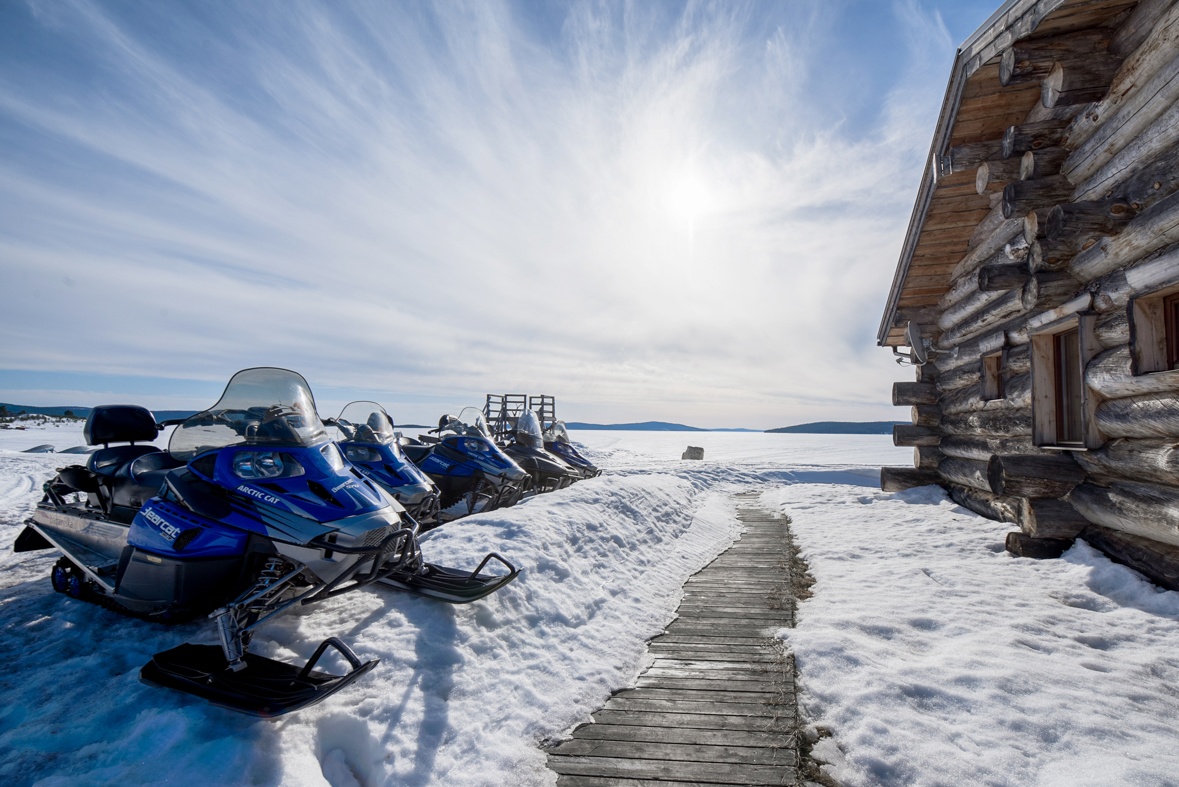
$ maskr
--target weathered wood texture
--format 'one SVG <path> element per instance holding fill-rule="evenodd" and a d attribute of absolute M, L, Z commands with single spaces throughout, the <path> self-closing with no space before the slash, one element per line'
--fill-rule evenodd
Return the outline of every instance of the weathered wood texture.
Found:
<path fill-rule="evenodd" d="M 1084 479 L 1084 470 L 1068 453 L 1052 455 L 993 455 L 988 461 L 987 476 L 990 490 L 996 494 L 1032 498 L 1055 498 L 1064 496 Z"/>
<path fill-rule="evenodd" d="M 1017 522 L 1020 503 L 1019 499 L 995 495 L 991 492 L 978 489 L 973 487 L 951 484 L 949 491 L 949 495 L 954 502 L 989 519 L 1007 522 Z"/>
<path fill-rule="evenodd" d="M 1135 217 L 1118 235 L 1104 238 L 1092 247 L 1079 253 L 1072 262 L 1070 270 L 1080 281 L 1092 281 L 1115 270 L 1179 243 L 1179 192 L 1161 200 Z"/>
<path fill-rule="evenodd" d="M 1016 520 L 1024 533 L 1035 538 L 1073 538 L 1090 524 L 1068 501 L 1054 498 L 1021 498 Z"/>
<path fill-rule="evenodd" d="M 1019 42 L 1005 49 L 1001 56 L 999 70 L 999 81 L 1002 86 L 1041 81 L 1049 74 L 1054 63 L 1061 60 L 1078 60 L 1090 56 L 1094 51 L 1108 52 L 1112 37 L 1112 31 L 1100 29 Z"/>
<path fill-rule="evenodd" d="M 1146 483 L 1126 481 L 1112 483 L 1107 487 L 1088 483 L 1077 486 L 1069 495 L 1069 501 L 1082 515 L 1095 524 L 1173 545 L 1179 546 L 1179 489 Z"/>
<path fill-rule="evenodd" d="M 893 386 L 892 395 L 893 406 L 899 406 L 936 403 L 938 396 L 937 387 L 933 383 L 903 382 L 895 382 Z"/>
<path fill-rule="evenodd" d="M 941 431 L 935 428 L 902 424 L 894 424 L 893 429 L 893 439 L 894 445 L 899 447 L 912 446 L 936 446 L 941 440 Z"/>
<path fill-rule="evenodd" d="M 1179 548 L 1150 539 L 1097 525 L 1090 525 L 1079 534 L 1082 539 L 1114 560 L 1136 570 L 1161 587 L 1171 590 L 1179 590 Z"/>
<path fill-rule="evenodd" d="M 881 472 L 881 490 L 887 492 L 896 492 L 915 487 L 942 483 L 936 469 L 925 469 L 918 467 L 913 468 L 905 467 L 882 467 Z"/>
<path fill-rule="evenodd" d="M 928 470 L 936 470 L 938 464 L 945 456 L 938 446 L 916 446 L 914 449 L 914 468 Z"/>
<path fill-rule="evenodd" d="M 1075 460 L 1089 475 L 1097 479 L 1141 481 L 1179 488 L 1179 439 L 1157 439 L 1118 439 L 1109 441 L 1098 450 L 1076 453 Z"/>
<path fill-rule="evenodd" d="M 667 632 L 648 643 L 654 660 L 632 688 L 615 693 L 590 722 L 575 728 L 570 737 L 548 749 L 548 767 L 557 773 L 560 787 L 596 784 L 689 784 L 798 785 L 798 721 L 792 660 L 772 632 L 793 624 L 788 520 L 755 508 L 756 495 L 744 495 L 737 515 L 746 528 L 740 540 L 685 584 L 685 598 Z"/>
<path fill-rule="evenodd" d="M 1111 80 L 1121 64 L 1121 59 L 1109 53 L 1094 52 L 1082 59 L 1055 62 L 1047 77 L 1042 81 L 1041 102 L 1045 107 L 1070 106 L 1090 103 L 1101 99 L 1108 91 Z"/>

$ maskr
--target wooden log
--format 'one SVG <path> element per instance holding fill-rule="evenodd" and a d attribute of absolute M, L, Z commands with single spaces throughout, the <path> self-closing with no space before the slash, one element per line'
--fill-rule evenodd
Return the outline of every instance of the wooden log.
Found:
<path fill-rule="evenodd" d="M 1179 441 L 1172 439 L 1117 439 L 1109 441 L 1099 449 L 1085 452 L 1076 452 L 1075 461 L 1091 476 L 1145 482 L 1169 486 L 1179 486 Z"/>
<path fill-rule="evenodd" d="M 915 373 L 915 381 L 919 383 L 925 383 L 936 384 L 939 373 L 939 368 L 932 360 L 927 363 L 914 367 Z"/>
<path fill-rule="evenodd" d="M 1056 272 L 1068 270 L 1072 262 L 1081 251 L 1100 242 L 1098 238 L 1078 239 L 1067 237 L 1055 240 L 1044 237 L 1032 243 L 1030 247 L 1029 260 L 1029 268 L 1034 272 L 1049 271 Z"/>
<path fill-rule="evenodd" d="M 1136 265 L 1108 274 L 1090 287 L 1094 290 L 1093 307 L 1101 312 L 1125 309 L 1130 299 L 1152 294 L 1157 291 L 1179 284 L 1179 244 L 1150 256 Z"/>
<path fill-rule="evenodd" d="M 1103 239 L 1092 247 L 1078 254 L 1070 266 L 1070 271 L 1081 281 L 1088 282 L 1158 251 L 1165 250 L 1173 244 L 1179 243 L 1179 193 L 1165 198 L 1136 216 L 1117 236 Z"/>
<path fill-rule="evenodd" d="M 1115 562 L 1128 566 L 1143 575 L 1156 585 L 1169 590 L 1179 590 L 1179 547 L 1174 546 L 1140 536 L 1115 530 L 1097 525 L 1090 525 L 1079 534 L 1081 538 Z"/>
<path fill-rule="evenodd" d="M 914 446 L 914 467 L 920 469 L 932 470 L 936 471 L 938 464 L 944 457 L 943 452 L 937 446 Z"/>
<path fill-rule="evenodd" d="M 1073 153 L 1061 169 L 1077 184 L 1093 176 L 1114 154 L 1143 133 L 1177 98 L 1176 78 L 1179 73 L 1179 49 L 1154 50 L 1150 66 L 1152 73 L 1145 79 L 1123 83 L 1123 74 L 1117 77 L 1118 88 L 1111 87 L 1108 95 L 1079 115 L 1066 131 Z M 1174 35 L 1177 29 L 1172 24 L 1169 34 Z"/>
<path fill-rule="evenodd" d="M 1029 245 L 1046 236 L 1047 218 L 1054 205 L 1030 210 L 1023 218 L 1023 239 Z"/>
<path fill-rule="evenodd" d="M 1017 557 L 1037 559 L 1053 559 L 1058 558 L 1073 545 L 1073 541 L 1069 539 L 1053 538 L 1036 538 L 1019 531 L 1015 531 L 1007 534 L 1005 541 L 1005 550 Z"/>
<path fill-rule="evenodd" d="M 1112 54 L 1096 52 L 1084 59 L 1067 62 L 1057 61 L 1041 84 L 1041 102 L 1045 107 L 1072 106 L 1094 102 L 1104 98 L 1108 92 L 1112 80 L 1121 64 L 1121 59 Z"/>
<path fill-rule="evenodd" d="M 893 444 L 898 447 L 927 446 L 937 446 L 942 436 L 940 430 L 934 428 L 905 424 L 894 424 L 893 429 Z"/>
<path fill-rule="evenodd" d="M 1002 139 L 972 143 L 961 144 L 950 149 L 948 156 L 950 161 L 951 173 L 964 172 L 978 167 L 982 162 L 996 157 L 1002 152 Z"/>
<path fill-rule="evenodd" d="M 1004 50 L 1000 58 L 999 79 L 1002 86 L 1026 83 L 1043 80 L 1050 72 L 1054 63 L 1062 59 L 1070 61 L 1090 56 L 1094 52 L 1108 52 L 1112 35 L 1109 30 L 1095 29 L 1030 40 L 1022 40 Z"/>
<path fill-rule="evenodd" d="M 1091 522 L 1111 529 L 1130 533 L 1174 546 L 1179 544 L 1179 489 L 1137 482 L 1115 482 L 1106 487 L 1088 483 L 1077 486 L 1070 494 L 1068 499 L 1077 510 Z"/>
<path fill-rule="evenodd" d="M 968 315 L 955 325 L 943 331 L 936 344 L 940 348 L 949 348 L 960 344 L 966 340 L 993 329 L 1005 321 L 1026 311 L 1023 305 L 1023 290 L 998 293 L 999 297 L 978 311 Z"/>
<path fill-rule="evenodd" d="M 1066 317 L 1089 309 L 1093 299 L 1091 293 L 1084 292 L 1055 308 L 1031 315 L 1017 325 L 1010 328 L 1006 331 L 1007 341 L 1014 345 L 1021 345 L 1027 343 L 1031 334 L 1042 328 Z"/>
<path fill-rule="evenodd" d="M 1127 202 L 1136 213 L 1147 209 L 1179 190 L 1179 145 L 1168 149 L 1149 162 L 1142 163 L 1120 187 L 1118 199 Z"/>
<path fill-rule="evenodd" d="M 1020 157 L 1027 152 L 1057 147 L 1061 145 L 1067 124 L 1057 119 L 1009 126 L 1004 133 L 1001 152 L 1004 159 Z"/>
<path fill-rule="evenodd" d="M 1136 209 L 1129 202 L 1117 198 L 1111 199 L 1058 204 L 1048 212 L 1045 236 L 1054 240 L 1072 237 L 1087 239 L 1094 236 L 1115 234 L 1121 231 L 1136 214 Z M 1077 243 L 1078 251 L 1083 243 Z"/>
<path fill-rule="evenodd" d="M 1009 375 L 1016 375 L 1028 373 L 1030 370 L 1030 345 L 1026 344 L 1007 348 L 1005 352 L 1004 365 Z"/>
<path fill-rule="evenodd" d="M 996 399 L 984 399 L 982 383 L 968 386 L 945 394 L 941 397 L 940 404 L 944 416 L 984 409 L 1021 408 L 1031 404 L 1031 382 L 1030 373 L 1019 375 L 1009 376 L 1004 385 L 1004 397 Z"/>
<path fill-rule="evenodd" d="M 955 280 L 975 271 L 995 255 L 1003 250 L 1006 244 L 1022 233 L 1023 225 L 1023 217 L 1011 218 L 1004 218 L 1002 214 L 1002 204 L 998 204 L 976 229 L 976 233 L 986 225 L 990 228 L 988 233 L 976 239 L 972 236 L 972 244 L 969 251 L 955 267 L 951 274 L 951 279 Z M 998 217 L 998 224 L 992 221 L 992 217 Z"/>
<path fill-rule="evenodd" d="M 1128 140 L 1124 146 L 1115 152 L 1089 177 L 1078 182 L 1074 198 L 1084 200 L 1120 194 L 1124 183 L 1136 174 L 1143 163 L 1151 161 L 1179 143 L 1179 103 L 1168 107 L 1138 135 Z M 1078 175 L 1075 171 L 1067 176 L 1073 180 Z M 1072 156 L 1065 165 L 1072 161 Z"/>
<path fill-rule="evenodd" d="M 1000 190 L 1008 183 L 1019 178 L 1021 163 L 1021 159 L 1004 159 L 998 160 L 985 161 L 977 168 L 975 183 L 976 191 L 980 195 L 993 191 Z"/>
<path fill-rule="evenodd" d="M 1061 169 L 1068 156 L 1068 150 L 1061 146 L 1053 146 L 1025 152 L 1020 159 L 1019 179 L 1024 180 L 1042 178 L 1062 174 Z"/>
<path fill-rule="evenodd" d="M 885 492 L 899 492 L 911 488 L 933 484 L 939 484 L 941 480 L 935 470 L 903 467 L 881 467 L 881 490 Z"/>
<path fill-rule="evenodd" d="M 942 352 L 938 357 L 938 361 L 944 375 L 966 366 L 972 366 L 976 368 L 982 355 L 989 354 L 1002 350 L 1006 342 L 1006 333 L 1002 330 L 998 330 L 975 339 L 960 344 Z"/>
<path fill-rule="evenodd" d="M 1019 504 L 1018 499 L 997 496 L 988 491 L 951 483 L 949 487 L 949 496 L 957 504 L 991 520 L 1009 522 L 1016 522 L 1018 514 Z"/>
<path fill-rule="evenodd" d="M 1109 399 L 1114 399 L 1162 393 L 1179 393 L 1179 369 L 1147 374 L 1137 374 L 1134 368 L 1134 358 L 1128 345 L 1121 345 L 1100 353 L 1085 368 L 1085 383 L 1094 391 Z"/>
<path fill-rule="evenodd" d="M 905 406 L 921 404 L 935 404 L 939 395 L 936 386 L 931 383 L 909 382 L 894 382 L 892 390 L 892 402 L 894 406 Z"/>
<path fill-rule="evenodd" d="M 976 289 L 973 293 L 947 308 L 938 319 L 937 326 L 944 332 L 974 315 L 987 310 L 990 306 L 1003 297 L 1005 291 L 980 291 Z M 977 288 L 977 274 L 975 278 Z"/>
<path fill-rule="evenodd" d="M 1125 309 L 1108 312 L 1097 317 L 1094 328 L 1096 338 L 1103 347 L 1107 349 L 1130 343 L 1130 331 L 1128 315 Z"/>
<path fill-rule="evenodd" d="M 984 461 L 989 461 L 990 457 L 998 453 L 1013 452 L 1026 455 L 1039 453 L 1044 454 L 1048 452 L 1033 445 L 1030 435 L 1019 437 L 996 437 L 972 434 L 946 434 L 938 447 L 944 455 Z"/>
<path fill-rule="evenodd" d="M 999 292 L 1017 289 L 1022 289 L 1029 279 L 1030 273 L 1027 264 L 1000 264 L 998 265 L 988 265 L 980 268 L 977 274 L 977 286 L 980 291 L 987 292 Z"/>
<path fill-rule="evenodd" d="M 1066 272 L 1039 271 L 1026 282 L 1022 290 L 1021 298 L 1024 311 L 1052 309 L 1066 302 L 1075 296 L 1081 285 L 1076 279 Z"/>
<path fill-rule="evenodd" d="M 950 371 L 941 376 L 938 381 L 938 387 L 943 396 L 948 393 L 970 386 L 978 386 L 981 381 L 981 375 L 978 363 L 968 364 Z"/>
<path fill-rule="evenodd" d="M 935 306 L 900 306 L 896 311 L 894 319 L 894 325 L 903 327 L 910 321 L 914 322 L 926 329 L 930 328 L 935 325 L 939 309 Z M 928 335 L 923 331 L 922 336 Z"/>
<path fill-rule="evenodd" d="M 1067 501 L 1054 498 L 1021 498 L 1017 522 L 1025 534 L 1034 538 L 1075 538 L 1083 529 L 1091 524 Z"/>
<path fill-rule="evenodd" d="M 941 430 L 947 434 L 961 435 L 1016 436 L 1030 436 L 1032 427 L 1031 407 L 1006 409 L 984 410 L 943 416 Z"/>
<path fill-rule="evenodd" d="M 1013 262 L 1024 262 L 1028 260 L 1029 246 L 1029 242 L 1024 238 L 1018 236 L 1004 245 L 1004 255 Z"/>
<path fill-rule="evenodd" d="M 1049 207 L 1072 199 L 1073 187 L 1070 181 L 1061 174 L 1036 180 L 1014 181 L 1007 184 L 1003 190 L 1002 212 L 1006 218 L 1019 217 L 1021 231 L 1024 218 L 1027 212 L 1036 208 Z"/>
<path fill-rule="evenodd" d="M 1101 433 L 1108 439 L 1124 437 L 1143 438 L 1158 438 L 1179 437 L 1179 393 L 1169 392 L 1160 392 L 1124 398 L 1108 399 L 1097 406 L 1095 416 L 1096 424 Z M 946 423 L 947 419 L 943 419 L 943 429 L 947 428 Z"/>
<path fill-rule="evenodd" d="M 930 427 L 936 427 L 940 421 L 941 413 L 937 405 L 924 404 L 912 405 L 911 412 L 911 420 L 914 425 Z"/>
<path fill-rule="evenodd" d="M 1062 497 L 1084 480 L 1084 469 L 1069 455 L 1059 453 L 1054 455 L 993 455 L 988 462 L 987 476 L 990 490 L 996 494 L 1032 498 Z"/>
<path fill-rule="evenodd" d="M 1122 57 L 1128 58 L 1123 70 L 1130 65 L 1130 61 L 1139 57 L 1138 49 L 1166 48 L 1175 38 L 1171 36 L 1158 40 L 1159 31 L 1173 26 L 1179 14 L 1179 8 L 1173 0 L 1140 0 L 1124 23 L 1118 27 L 1111 40 L 1108 50 Z"/>

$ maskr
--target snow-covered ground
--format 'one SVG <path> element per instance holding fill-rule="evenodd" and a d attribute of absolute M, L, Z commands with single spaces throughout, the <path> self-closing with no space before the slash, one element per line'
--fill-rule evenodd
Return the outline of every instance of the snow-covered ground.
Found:
<path fill-rule="evenodd" d="M 510 509 L 462 520 L 426 536 L 423 547 L 432 562 L 470 566 L 487 550 L 501 551 L 525 569 L 519 580 L 485 601 L 456 608 L 383 590 L 361 591 L 290 615 L 262 629 L 256 648 L 265 655 L 301 660 L 327 635 L 340 635 L 363 656 L 383 659 L 374 671 L 327 702 L 275 722 L 257 721 L 138 683 L 138 669 L 155 652 L 185 641 L 212 641 L 212 632 L 201 623 L 168 628 L 125 618 L 53 593 L 48 584 L 51 553 L 12 554 L 11 545 L 54 468 L 79 458 L 16 452 L 45 442 L 62 447 L 81 444 L 80 427 L 0 433 L 0 650 L 5 654 L 0 711 L 0 779 L 9 783 L 193 783 L 456 785 L 553 784 L 536 743 L 588 718 L 613 690 L 630 684 L 644 665 L 643 642 L 671 620 L 683 581 L 736 538 L 732 493 L 760 489 L 764 505 L 787 512 L 816 579 L 815 596 L 801 605 L 798 628 L 781 634 L 798 656 L 804 705 L 812 723 L 833 731 L 817 748 L 837 777 L 849 784 L 1172 784 L 1179 769 L 1170 723 L 1179 715 L 1179 593 L 1161 592 L 1079 543 L 1060 561 L 1012 559 L 1001 548 L 1007 526 L 975 517 L 930 488 L 889 495 L 877 490 L 879 465 L 908 463 L 910 450 L 893 448 L 888 437 L 703 433 L 575 432 L 607 474 Z M 678 459 L 688 443 L 706 448 L 703 463 Z"/>

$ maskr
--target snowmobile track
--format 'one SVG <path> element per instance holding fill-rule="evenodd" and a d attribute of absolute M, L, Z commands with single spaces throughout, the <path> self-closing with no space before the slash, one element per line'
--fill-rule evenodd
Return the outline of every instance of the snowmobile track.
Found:
<path fill-rule="evenodd" d="M 788 520 L 756 507 L 757 493 L 738 494 L 738 518 L 745 527 L 741 539 L 688 581 L 677 618 L 648 645 L 655 662 L 639 677 L 637 687 L 616 692 L 592 721 L 573 730 L 572 737 L 549 748 L 548 767 L 558 774 L 558 787 L 587 787 L 610 784 L 793 785 L 800 783 L 797 709 L 793 662 L 773 632 L 794 624 Z"/>

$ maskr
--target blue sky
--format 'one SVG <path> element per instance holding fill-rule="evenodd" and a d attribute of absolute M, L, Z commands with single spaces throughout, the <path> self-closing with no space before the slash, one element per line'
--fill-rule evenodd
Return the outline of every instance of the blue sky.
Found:
<path fill-rule="evenodd" d="M 874 420 L 904 416 L 888 404 L 891 380 L 910 378 L 873 342 L 956 46 L 995 10 L 996 1 L 783 0 L 779 2 L 317 2 L 178 3 L 58 1 L 0 3 L 0 401 L 88 405 L 130 400 L 158 408 L 206 407 L 239 367 L 277 364 L 303 372 L 327 415 L 351 398 L 377 398 L 400 421 L 431 421 L 490 392 L 549 392 L 570 421 L 674 420 L 705 426 L 771 427 L 811 420 Z"/>

